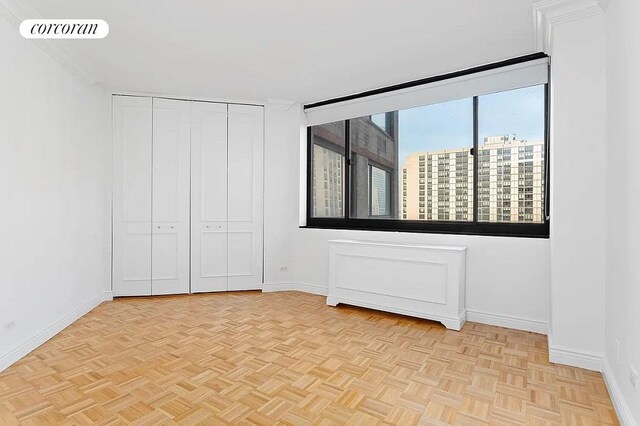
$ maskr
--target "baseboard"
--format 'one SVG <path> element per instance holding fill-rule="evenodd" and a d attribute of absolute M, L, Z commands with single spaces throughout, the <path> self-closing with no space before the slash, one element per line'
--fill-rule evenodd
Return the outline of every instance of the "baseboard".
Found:
<path fill-rule="evenodd" d="M 551 334 L 549 334 L 549 358 L 550 362 L 572 366 L 601 372 L 603 377 L 619 421 L 624 426 L 638 426 L 638 422 L 634 418 L 630 408 L 624 398 L 619 386 L 613 370 L 606 356 L 603 356 L 595 353 L 581 352 L 554 345 L 552 341 Z"/>
<path fill-rule="evenodd" d="M 561 364 L 585 369 L 595 371 L 602 372 L 603 366 L 602 355 L 594 353 L 581 351 L 577 351 L 564 347 L 557 346 L 553 344 L 550 335 L 548 340 L 549 348 L 549 361 L 553 363 Z"/>
<path fill-rule="evenodd" d="M 475 322 L 491 325 L 543 334 L 547 335 L 548 325 L 546 322 L 537 321 L 514 317 L 470 310 L 466 310 L 466 321 Z M 299 291 L 324 296 L 328 296 L 328 288 L 310 284 L 296 283 L 264 283 L 262 292 L 295 291 Z"/>
<path fill-rule="evenodd" d="M 0 357 L 0 372 L 4 370 L 56 335 L 61 331 L 103 302 L 114 299 L 112 291 L 105 291 L 56 322 L 44 330 L 29 339 L 4 355 Z"/>
<path fill-rule="evenodd" d="M 548 323 L 540 321 L 531 320 L 522 318 L 476 311 L 467 309 L 466 311 L 467 317 L 467 321 L 497 326 L 507 328 L 537 333 L 546 335 L 548 330 Z"/>
<path fill-rule="evenodd" d="M 602 373 L 611 399 L 619 421 L 624 426 L 638 426 L 637 420 L 633 418 L 633 415 L 629 406 L 625 400 L 619 386 L 613 370 L 609 362 L 607 357 L 604 357 L 602 361 Z"/>
<path fill-rule="evenodd" d="M 262 290 L 264 292 L 294 291 L 298 291 L 317 295 L 326 296 L 328 291 L 326 287 L 319 286 L 311 284 L 297 283 L 264 283 Z"/>

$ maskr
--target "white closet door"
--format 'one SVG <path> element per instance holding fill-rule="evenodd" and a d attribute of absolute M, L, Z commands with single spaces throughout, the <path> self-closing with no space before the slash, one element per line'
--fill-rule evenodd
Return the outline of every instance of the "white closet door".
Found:
<path fill-rule="evenodd" d="M 221 104 L 201 102 L 191 102 L 191 147 L 192 153 L 191 182 L 192 187 L 191 206 L 192 247 L 191 254 L 191 292 L 211 292 L 227 290 L 227 119 L 227 104 Z"/>
<path fill-rule="evenodd" d="M 151 169 L 152 147 L 152 102 L 150 98 L 122 96 L 113 96 L 113 103 L 113 225 L 113 290 L 115 296 L 151 295 L 151 249 L 152 173 Z"/>
<path fill-rule="evenodd" d="M 243 105 L 228 105 L 228 260 L 228 291 L 262 289 L 263 240 L 263 107 Z"/>
<path fill-rule="evenodd" d="M 190 102 L 153 98 L 153 142 L 152 163 L 153 167 L 152 194 L 152 295 L 189 293 L 189 214 L 190 192 Z"/>

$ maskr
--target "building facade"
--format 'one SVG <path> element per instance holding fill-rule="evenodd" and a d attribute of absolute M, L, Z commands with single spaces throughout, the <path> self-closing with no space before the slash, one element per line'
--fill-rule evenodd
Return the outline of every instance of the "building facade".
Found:
<path fill-rule="evenodd" d="M 544 141 L 517 140 L 515 135 L 485 137 L 478 151 L 478 220 L 490 222 L 521 222 L 544 223 Z M 469 148 L 414 153 L 408 156 L 402 170 L 401 188 L 402 198 L 401 218 L 410 220 L 465 221 L 473 220 L 473 158 Z"/>
<path fill-rule="evenodd" d="M 313 163 L 312 188 L 313 194 L 312 217 L 340 217 L 344 216 L 343 205 L 345 161 L 344 157 L 345 147 L 345 122 L 341 121 L 318 126 L 314 126 L 312 131 L 313 145 L 312 159 Z"/>
<path fill-rule="evenodd" d="M 398 112 L 390 112 L 374 116 L 357 118 L 350 121 L 351 179 L 351 198 L 350 211 L 351 217 L 358 218 L 396 218 L 399 210 L 399 198 L 397 192 L 399 154 L 398 149 Z"/>

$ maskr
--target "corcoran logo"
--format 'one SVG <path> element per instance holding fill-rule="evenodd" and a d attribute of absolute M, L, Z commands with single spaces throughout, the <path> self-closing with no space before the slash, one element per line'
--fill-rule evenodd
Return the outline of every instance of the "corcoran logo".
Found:
<path fill-rule="evenodd" d="M 109 29 L 109 25 L 104 20 L 98 19 L 29 19 L 23 21 L 20 26 L 20 32 L 23 37 L 29 39 L 101 39 L 107 36 Z"/>

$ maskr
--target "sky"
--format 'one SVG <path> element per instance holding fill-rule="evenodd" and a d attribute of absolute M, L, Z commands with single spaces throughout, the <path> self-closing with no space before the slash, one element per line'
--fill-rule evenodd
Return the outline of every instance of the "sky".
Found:
<path fill-rule="evenodd" d="M 473 144 L 473 100 L 469 98 L 399 111 L 399 147 L 400 165 L 404 164 L 406 156 L 414 152 L 419 152 L 466 147 L 471 148 Z M 484 137 L 511 134 L 515 133 L 518 140 L 542 140 L 544 135 L 544 85 L 480 96 L 478 102 L 479 145 Z"/>

